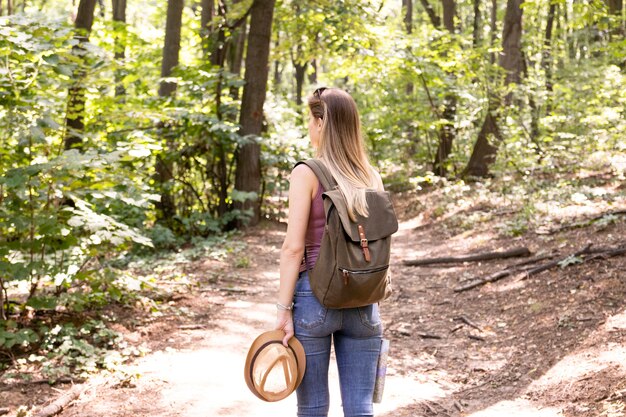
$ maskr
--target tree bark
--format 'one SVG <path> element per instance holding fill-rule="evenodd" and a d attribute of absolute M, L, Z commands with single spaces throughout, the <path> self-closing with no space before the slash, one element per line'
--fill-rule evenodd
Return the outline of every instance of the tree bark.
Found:
<path fill-rule="evenodd" d="M 441 25 L 441 20 L 432 7 L 428 2 L 428 0 L 420 0 L 420 2 L 424 8 L 430 20 L 434 27 L 439 28 Z"/>
<path fill-rule="evenodd" d="M 413 0 L 402 0 L 402 8 L 404 12 L 404 23 L 407 34 L 411 36 L 413 29 Z M 412 82 L 408 82 L 405 87 L 405 91 L 407 95 L 412 95 L 414 90 L 414 85 Z M 413 136 L 413 132 L 410 132 L 411 136 Z"/>
<path fill-rule="evenodd" d="M 412 34 L 413 28 L 413 0 L 402 0 L 402 8 L 404 12 L 404 19 L 403 19 L 405 26 L 407 34 Z"/>
<path fill-rule="evenodd" d="M 230 48 L 230 59 L 229 61 L 230 71 L 238 76 L 242 75 L 241 74 L 242 64 L 244 53 L 245 44 L 247 32 L 247 24 L 244 22 L 238 31 L 232 43 L 233 47 Z M 239 100 L 239 88 L 233 86 L 231 89 L 231 97 L 235 100 Z"/>
<path fill-rule="evenodd" d="M 309 78 L 309 84 L 313 85 L 317 84 L 318 80 L 317 76 L 318 74 L 317 59 L 313 59 L 309 62 L 313 70 L 309 75 L 308 80 Z"/>
<path fill-rule="evenodd" d="M 463 174 L 464 176 L 485 177 L 489 175 L 489 166 L 494 162 L 498 148 L 490 143 L 490 137 L 494 136 L 498 143 L 503 139 L 497 125 L 497 118 L 492 110 L 489 110 L 486 116 L 478 136 L 471 156 L 467 166 Z"/>
<path fill-rule="evenodd" d="M 522 18 L 523 9 L 521 7 L 523 0 L 508 0 L 502 36 L 502 44 L 503 50 L 500 56 L 499 65 L 506 71 L 505 85 L 512 83 L 519 83 L 521 80 L 521 74 L 523 67 L 523 59 L 521 50 Z M 510 103 L 511 95 L 507 95 L 507 104 Z"/>
<path fill-rule="evenodd" d="M 179 59 L 180 44 L 182 20 L 182 15 L 184 4 L 184 0 L 168 0 L 168 4 L 166 22 L 166 28 L 161 69 L 161 76 L 166 77 L 170 76 L 173 68 L 178 65 Z M 160 185 L 161 191 L 161 200 L 156 204 L 159 211 L 159 219 L 170 223 L 176 213 L 176 208 L 174 199 L 169 189 L 169 184 L 173 178 L 173 164 L 166 159 L 158 158 L 156 165 L 156 170 L 157 180 Z M 176 82 L 161 81 L 159 92 L 159 97 L 169 97 L 175 94 L 177 86 Z M 172 140 L 172 136 L 167 126 L 163 129 L 166 140 L 166 152 L 173 147 Z"/>
<path fill-rule="evenodd" d="M 480 24 L 481 20 L 480 9 L 480 0 L 473 0 L 473 13 L 474 11 L 473 20 L 473 47 L 477 47 L 479 45 L 481 37 L 480 34 Z"/>
<path fill-rule="evenodd" d="M 456 14 L 456 7 L 455 0 L 442 0 L 443 8 L 443 20 L 444 26 L 450 34 L 455 32 L 454 23 L 454 18 Z"/>
<path fill-rule="evenodd" d="M 498 63 L 505 71 L 504 86 L 508 85 L 513 82 L 520 82 L 524 64 L 521 46 L 522 22 L 522 10 L 521 6 L 522 0 L 508 0 L 502 38 L 503 52 Z M 466 169 L 464 171 L 464 175 L 484 177 L 489 175 L 489 167 L 495 160 L 499 143 L 503 140 L 498 127 L 498 114 L 500 103 L 499 97 L 493 95 L 489 100 L 489 108 Z M 510 104 L 513 96 L 510 92 L 505 98 L 505 103 Z M 490 137 L 495 137 L 496 141 L 489 143 Z"/>
<path fill-rule="evenodd" d="M 168 77 L 171 75 L 173 68 L 177 66 L 179 62 L 179 57 L 182 21 L 182 15 L 184 4 L 184 0 L 168 0 L 168 4 L 166 21 L 165 38 L 163 50 L 163 56 L 161 68 L 161 77 Z M 162 81 L 159 90 L 159 97 L 165 97 L 170 96 L 175 93 L 177 86 L 176 82 Z"/>
<path fill-rule="evenodd" d="M 93 24 L 96 0 L 81 0 L 79 5 L 75 22 L 76 33 L 75 37 L 78 41 L 77 45 L 73 47 L 73 54 L 78 55 L 81 62 L 78 69 L 74 73 L 74 84 L 69 88 L 68 95 L 68 104 L 66 121 L 67 131 L 64 141 L 64 145 L 65 149 L 70 149 L 74 147 L 80 147 L 82 144 L 82 137 L 84 129 L 84 113 L 86 100 L 83 82 L 86 74 L 84 66 L 84 55 L 87 53 L 84 46 L 88 41 L 90 32 Z"/>
<path fill-rule="evenodd" d="M 456 115 L 457 96 L 453 93 L 447 92 L 444 98 L 444 107 L 442 117 L 446 121 L 445 125 L 440 128 L 439 135 L 439 141 L 433 165 L 433 170 L 436 175 L 443 176 L 447 174 L 446 162 L 451 152 L 455 136 L 454 122 Z M 454 19 L 456 13 L 456 7 L 455 0 L 442 0 L 443 6 L 443 18 L 444 26 L 452 36 L 455 32 Z M 454 80 L 454 75 L 448 77 Z M 452 81 L 449 85 L 452 85 Z"/>
<path fill-rule="evenodd" d="M 295 69 L 296 89 L 296 104 L 301 107 L 302 103 L 302 95 L 304 80 L 306 73 L 307 64 L 306 62 L 302 64 L 293 61 L 293 64 Z"/>
<path fill-rule="evenodd" d="M 274 61 L 273 83 L 274 89 L 275 91 L 279 91 L 281 80 L 282 82 L 282 71 L 280 63 L 278 59 Z M 280 45 L 280 35 L 278 32 L 276 35 L 275 44 L 275 48 L 278 48 Z"/>
<path fill-rule="evenodd" d="M 242 100 L 240 118 L 241 136 L 252 135 L 259 136 L 262 130 L 263 112 L 269 68 L 269 53 L 271 37 L 271 31 L 275 0 L 256 0 L 252 7 L 247 49 L 245 63 L 245 83 Z M 261 181 L 260 158 L 260 144 L 255 140 L 242 145 L 237 154 L 237 165 L 235 183 L 235 190 L 259 193 Z M 243 202 L 236 202 L 235 207 L 241 210 L 253 209 L 249 225 L 256 225 L 260 219 L 260 195 L 257 198 Z"/>
<path fill-rule="evenodd" d="M 493 49 L 495 47 L 497 30 L 497 0 L 491 0 L 490 28 L 490 45 Z M 490 52 L 490 60 L 491 64 L 495 64 L 496 61 L 495 52 Z"/>
<path fill-rule="evenodd" d="M 116 33 L 114 42 L 114 57 L 118 64 L 118 65 L 123 64 L 125 57 L 125 51 L 126 47 L 125 36 L 120 37 L 117 33 L 121 31 L 125 34 L 126 30 L 125 28 L 126 22 L 126 12 L 127 0 L 112 0 L 112 4 L 113 20 L 116 25 L 115 29 Z M 115 96 L 119 97 L 124 96 L 126 92 L 122 81 L 125 74 L 124 69 L 117 69 L 115 72 Z"/>
<path fill-rule="evenodd" d="M 211 26 L 214 13 L 214 0 L 201 0 L 201 20 L 200 35 L 203 40 L 203 48 L 205 51 L 205 55 L 208 55 L 208 41 L 212 30 Z"/>
<path fill-rule="evenodd" d="M 545 86 L 547 93 L 546 104 L 546 108 L 545 112 L 547 116 L 551 111 L 551 101 L 553 93 L 552 74 L 552 36 L 554 22 L 556 11 L 556 4 L 551 3 L 549 7 L 544 40 L 544 46 L 542 56 L 541 66 L 544 71 L 546 81 Z"/>
<path fill-rule="evenodd" d="M 616 22 L 612 24 L 612 28 L 610 32 L 612 36 L 624 36 L 624 22 L 622 17 L 623 5 L 623 0 L 606 0 L 607 2 L 608 10 L 610 15 L 614 16 L 615 21 Z"/>

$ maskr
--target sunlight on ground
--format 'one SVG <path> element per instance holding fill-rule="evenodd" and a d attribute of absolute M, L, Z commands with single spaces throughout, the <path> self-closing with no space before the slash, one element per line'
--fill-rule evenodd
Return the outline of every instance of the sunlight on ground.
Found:
<path fill-rule="evenodd" d="M 563 415 L 558 408 L 539 408 L 531 402 L 520 399 L 512 401 L 502 401 L 488 408 L 472 414 L 468 414 L 467 417 L 540 417 L 562 417 Z"/>
<path fill-rule="evenodd" d="M 397 375 L 389 375 L 386 380 L 384 394 L 382 402 L 374 405 L 375 414 L 389 413 L 392 415 L 394 410 L 400 409 L 415 402 L 428 400 L 435 401 L 439 398 L 445 397 L 447 393 L 440 385 L 433 381 L 423 382 L 409 376 L 405 377 Z"/>
<path fill-rule="evenodd" d="M 551 390 L 561 390 L 564 386 L 569 391 L 574 391 L 584 385 L 588 379 L 605 370 L 609 370 L 614 378 L 620 378 L 620 374 L 626 376 L 626 344 L 611 342 L 603 345 L 590 347 L 569 355 L 565 357 L 538 379 L 529 385 L 524 396 L 534 392 L 543 392 Z M 542 407 L 536 403 L 520 398 L 510 401 L 502 401 L 488 408 L 468 415 L 468 417 L 500 417 L 504 415 L 508 417 L 549 417 L 564 416 L 559 408 L 549 407 Z M 609 317 L 604 325 L 597 330 L 597 332 L 609 332 L 621 329 L 626 329 L 626 309 L 618 314 Z"/>
<path fill-rule="evenodd" d="M 274 304 L 231 301 L 225 304 L 226 316 L 217 322 L 218 328 L 211 332 L 188 332 L 186 346 L 194 346 L 189 349 L 178 350 L 169 348 L 146 357 L 137 364 L 136 371 L 141 374 L 141 378 L 158 396 L 156 408 L 162 411 L 151 416 L 161 417 L 178 415 L 188 417 L 225 416 L 265 417 L 292 416 L 296 414 L 296 402 L 295 393 L 285 400 L 275 403 L 267 403 L 258 399 L 249 391 L 244 379 L 243 370 L 248 348 L 256 336 L 272 327 L 275 316 Z M 418 375 L 399 376 L 390 367 L 390 374 L 387 378 L 383 403 L 374 405 L 377 413 L 391 412 L 420 400 L 432 400 L 447 395 L 443 387 L 433 381 L 426 381 Z M 330 369 L 331 409 L 328 417 L 342 417 L 337 370 L 333 354 Z M 241 316 L 241 321 L 234 316 Z"/>

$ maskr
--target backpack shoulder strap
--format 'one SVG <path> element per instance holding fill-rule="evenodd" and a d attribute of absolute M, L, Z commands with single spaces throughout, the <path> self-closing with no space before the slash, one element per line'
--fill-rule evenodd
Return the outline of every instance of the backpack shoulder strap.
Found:
<path fill-rule="evenodd" d="M 322 185 L 325 191 L 329 191 L 333 189 L 337 186 L 337 183 L 333 177 L 328 169 L 321 160 L 317 159 L 311 159 L 299 162 L 295 165 L 303 164 L 307 165 L 315 174 Z"/>

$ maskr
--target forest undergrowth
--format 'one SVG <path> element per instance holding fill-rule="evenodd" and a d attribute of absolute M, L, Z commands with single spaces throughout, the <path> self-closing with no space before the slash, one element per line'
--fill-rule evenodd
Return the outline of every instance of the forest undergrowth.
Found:
<path fill-rule="evenodd" d="M 255 288 L 250 272 L 264 262 L 275 266 L 279 258 L 261 261 L 255 257 L 255 248 L 246 243 L 247 234 L 275 234 L 281 223 L 270 222 L 249 231 L 236 232 L 198 240 L 172 251 L 127 252 L 109 260 L 106 281 L 92 283 L 92 287 L 71 289 L 67 294 L 82 299 L 71 308 L 62 307 L 28 306 L 15 310 L 0 330 L 1 344 L 0 409 L 13 412 L 21 405 L 27 414 L 53 397 L 55 388 L 86 381 L 102 373 L 123 381 L 132 381 L 135 377 L 127 369 L 136 359 L 168 346 L 167 324 L 175 323 L 180 328 L 201 328 L 211 322 L 211 313 L 220 306 L 201 305 L 187 300 L 207 291 L 217 291 L 230 297 L 245 297 L 263 291 Z M 402 258 L 460 254 L 480 250 L 484 247 L 499 249 L 522 245 L 529 247 L 535 256 L 559 252 L 563 258 L 550 273 L 565 278 L 578 268 L 618 268 L 608 272 L 624 286 L 624 255 L 586 261 L 586 255 L 576 253 L 586 247 L 625 248 L 624 235 L 613 231 L 624 230 L 626 215 L 626 155 L 616 154 L 589 159 L 594 163 L 575 172 L 536 173 L 532 176 L 508 175 L 472 182 L 428 178 L 416 184 L 413 190 L 394 193 L 397 213 L 406 226 L 421 236 L 422 247 L 403 249 Z M 493 268 L 463 264 L 457 269 L 462 281 L 493 272 Z M 407 323 L 393 320 L 388 326 L 399 339 L 407 335 Z M 16 286 L 8 290 L 12 300 L 25 299 L 27 289 Z M 615 300 L 615 309 L 623 305 L 623 297 Z M 407 296 L 401 289 L 397 297 Z"/>

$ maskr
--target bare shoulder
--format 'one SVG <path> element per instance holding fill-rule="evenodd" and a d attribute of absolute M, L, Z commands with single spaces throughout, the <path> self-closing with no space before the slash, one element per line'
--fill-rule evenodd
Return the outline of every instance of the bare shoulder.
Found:
<path fill-rule="evenodd" d="M 304 164 L 299 164 L 292 170 L 290 180 L 290 189 L 296 188 L 309 193 L 312 199 L 318 190 L 318 180 L 316 175 L 311 168 Z"/>
<path fill-rule="evenodd" d="M 299 164 L 292 170 L 291 175 L 291 181 L 295 180 L 304 182 L 308 182 L 312 184 L 316 182 L 317 177 L 310 167 L 305 164 Z"/>

